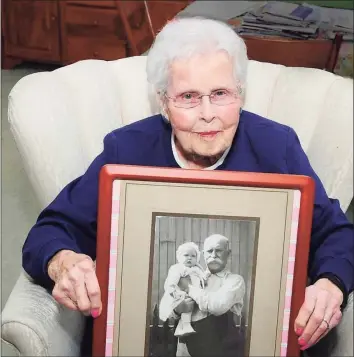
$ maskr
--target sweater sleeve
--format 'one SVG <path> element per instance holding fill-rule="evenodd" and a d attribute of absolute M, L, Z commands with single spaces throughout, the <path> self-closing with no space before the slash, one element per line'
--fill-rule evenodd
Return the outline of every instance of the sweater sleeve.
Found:
<path fill-rule="evenodd" d="M 302 148 L 298 136 L 291 128 L 288 134 L 286 160 L 289 173 L 291 174 L 306 175 L 312 177 L 315 181 L 315 197 L 310 248 L 308 276 L 313 283 L 320 275 L 328 273 L 337 277 L 344 285 L 347 293 L 353 290 L 354 270 L 354 231 L 353 226 L 349 221 L 340 207 L 338 200 L 333 198 L 328 197 L 323 185 L 319 178 L 312 168 L 308 158 Z M 324 156 L 322 160 L 327 160 Z"/>
<path fill-rule="evenodd" d="M 100 171 L 103 165 L 110 163 L 116 158 L 116 141 L 113 133 L 109 133 L 104 139 L 104 146 L 103 150 L 93 161 L 83 175 L 77 178 L 64 187 L 54 200 L 41 212 L 35 224 L 29 232 L 22 249 L 22 264 L 25 271 L 38 283 L 47 288 L 53 288 L 53 282 L 48 275 L 47 266 L 50 259 L 58 252 L 65 249 L 89 255 L 93 259 L 95 259 L 96 253 L 96 243 L 98 196 L 98 183 Z"/>

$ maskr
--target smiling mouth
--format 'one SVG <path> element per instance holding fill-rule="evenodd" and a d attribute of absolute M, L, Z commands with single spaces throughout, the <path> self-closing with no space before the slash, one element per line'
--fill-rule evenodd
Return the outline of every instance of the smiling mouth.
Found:
<path fill-rule="evenodd" d="M 203 138 L 213 138 L 220 132 L 218 131 L 210 131 L 206 132 L 200 132 L 197 134 Z"/>

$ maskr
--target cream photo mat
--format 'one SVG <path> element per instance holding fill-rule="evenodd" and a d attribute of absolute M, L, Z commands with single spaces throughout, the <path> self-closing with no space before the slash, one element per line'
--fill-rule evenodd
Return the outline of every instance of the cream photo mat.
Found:
<path fill-rule="evenodd" d="M 283 327 L 283 317 L 287 275 L 288 258 L 294 195 L 295 190 L 192 184 L 115 180 L 114 185 L 119 182 L 119 213 L 117 257 L 116 269 L 117 273 L 114 289 L 117 293 L 114 302 L 114 317 L 112 356 L 145 356 L 148 348 L 148 320 L 154 239 L 152 218 L 158 213 L 185 215 L 221 216 L 228 219 L 236 217 L 251 218 L 259 217 L 260 221 L 254 259 L 255 267 L 249 315 L 250 316 L 249 337 L 247 342 L 249 355 L 280 356 Z M 209 202 L 213 202 L 212 213 L 210 207 Z"/>

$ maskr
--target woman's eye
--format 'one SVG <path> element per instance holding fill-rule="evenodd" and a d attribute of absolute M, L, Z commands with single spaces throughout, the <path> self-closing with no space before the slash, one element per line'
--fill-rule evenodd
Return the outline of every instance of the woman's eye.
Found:
<path fill-rule="evenodd" d="M 224 90 L 219 90 L 214 93 L 216 96 L 224 96 L 228 93 Z"/>
<path fill-rule="evenodd" d="M 187 101 L 193 101 L 197 99 L 198 98 L 198 94 L 196 93 L 192 93 L 188 92 L 190 93 L 185 93 L 181 95 L 182 100 Z"/>
<path fill-rule="evenodd" d="M 194 96 L 190 93 L 187 93 L 183 95 L 183 98 L 187 100 L 194 98 L 192 97 Z"/>

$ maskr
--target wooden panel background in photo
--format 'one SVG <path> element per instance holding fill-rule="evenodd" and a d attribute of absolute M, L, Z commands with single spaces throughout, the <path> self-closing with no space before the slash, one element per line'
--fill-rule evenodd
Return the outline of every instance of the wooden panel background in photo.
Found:
<path fill-rule="evenodd" d="M 205 263 L 202 255 L 203 243 L 205 239 L 212 234 L 221 234 L 225 236 L 229 239 L 231 254 L 229 260 L 228 267 L 232 273 L 239 274 L 245 279 L 246 287 L 246 293 L 242 315 L 242 317 L 235 316 L 235 325 L 244 327 L 248 327 L 248 315 L 251 290 L 252 270 L 254 262 L 254 245 L 257 225 L 255 220 L 244 220 L 216 219 L 170 216 L 157 216 L 155 223 L 154 262 L 152 286 L 151 307 L 152 313 L 164 294 L 164 284 L 170 266 L 176 263 L 176 251 L 179 245 L 191 241 L 197 244 L 201 252 L 200 264 L 205 268 Z"/>

